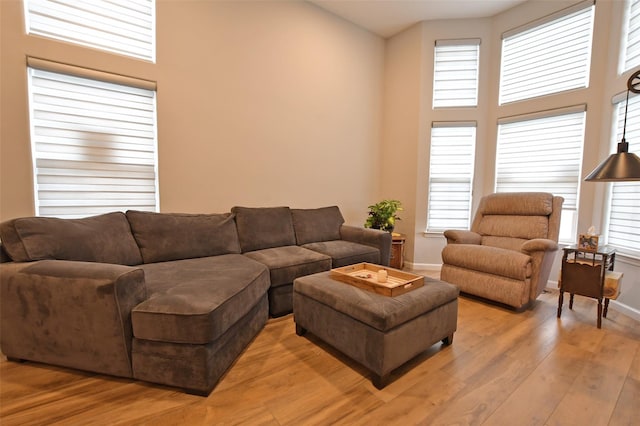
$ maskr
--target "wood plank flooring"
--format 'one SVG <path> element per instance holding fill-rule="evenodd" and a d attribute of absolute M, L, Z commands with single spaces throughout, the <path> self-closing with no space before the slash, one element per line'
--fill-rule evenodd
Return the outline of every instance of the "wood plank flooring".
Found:
<path fill-rule="evenodd" d="M 0 361 L 0 421 L 2 425 L 102 424 L 169 425 L 312 425 L 316 424 L 389 425 L 640 425 L 640 323 L 611 309 L 600 330 L 596 328 L 596 304 L 594 300 L 576 296 L 573 312 L 566 305 L 560 320 L 556 319 L 557 293 L 542 294 L 532 310 L 518 313 L 465 297 L 460 297 L 458 328 L 451 346 L 436 345 L 392 374 L 392 382 L 381 391 L 371 385 L 369 372 L 309 334 L 302 337 L 296 336 L 292 315 L 271 320 L 207 398 L 184 394 L 176 389 L 38 364 Z"/>

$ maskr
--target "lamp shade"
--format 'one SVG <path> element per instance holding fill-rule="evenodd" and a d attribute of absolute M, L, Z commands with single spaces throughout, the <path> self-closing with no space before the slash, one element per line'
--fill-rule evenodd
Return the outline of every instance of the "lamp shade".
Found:
<path fill-rule="evenodd" d="M 634 154 L 628 152 L 628 143 L 624 140 L 618 144 L 618 152 L 611 155 L 588 175 L 584 181 L 640 181 L 640 158 Z"/>

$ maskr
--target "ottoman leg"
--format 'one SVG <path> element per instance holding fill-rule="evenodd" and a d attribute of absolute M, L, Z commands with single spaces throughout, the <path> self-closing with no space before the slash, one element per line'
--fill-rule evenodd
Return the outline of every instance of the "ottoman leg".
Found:
<path fill-rule="evenodd" d="M 443 339 L 442 338 L 442 343 L 447 346 L 452 344 L 453 340 L 454 333 L 453 335 L 453 333 L 451 334 Z"/>
<path fill-rule="evenodd" d="M 296 322 L 295 328 L 296 326 L 296 334 L 299 336 L 303 336 L 305 333 L 306 335 L 307 330 L 298 324 Z"/>
<path fill-rule="evenodd" d="M 372 379 L 372 384 L 379 390 L 383 389 L 388 383 L 390 375 L 391 374 L 379 375 L 378 375 L 374 373 Z"/>

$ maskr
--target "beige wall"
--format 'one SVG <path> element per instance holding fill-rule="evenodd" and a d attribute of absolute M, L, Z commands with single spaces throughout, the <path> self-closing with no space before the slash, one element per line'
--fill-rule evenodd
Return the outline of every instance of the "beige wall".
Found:
<path fill-rule="evenodd" d="M 289 205 L 293 207 L 315 207 L 338 204 L 349 223 L 363 224 L 367 206 L 377 200 L 381 131 L 384 40 L 305 2 L 229 2 L 157 0 L 157 65 L 24 34 L 21 1 L 0 0 L 2 41 L 0 86 L 2 91 L 0 197 L 0 220 L 34 214 L 28 118 L 25 57 L 29 55 L 157 81 L 160 205 L 162 211 L 198 212 L 226 211 L 234 205 Z"/>
<path fill-rule="evenodd" d="M 398 215 L 403 219 L 396 223 L 396 230 L 410 237 L 412 229 L 420 219 L 416 216 L 417 208 L 418 171 L 417 162 L 421 148 L 420 141 L 423 135 L 421 127 L 422 102 L 423 48 L 421 41 L 422 33 L 422 26 L 418 24 L 387 41 L 385 59 L 385 87 L 384 94 L 383 135 L 382 165 L 380 176 L 381 199 L 399 199 L 403 204 L 404 211 Z M 415 238 L 407 238 L 404 257 L 411 260 Z"/>

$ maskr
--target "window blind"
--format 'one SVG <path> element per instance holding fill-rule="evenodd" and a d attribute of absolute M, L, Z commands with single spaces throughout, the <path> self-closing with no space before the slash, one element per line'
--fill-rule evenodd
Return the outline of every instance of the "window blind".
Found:
<path fill-rule="evenodd" d="M 613 182 L 611 188 L 611 196 L 608 226 L 608 244 L 615 246 L 621 251 L 640 257 L 640 182 Z M 629 144 L 629 152 L 639 153 L 640 149 L 640 96 L 629 97 L 628 115 L 625 139 Z M 622 139 L 625 99 L 616 104 L 616 143 Z"/>
<path fill-rule="evenodd" d="M 151 61 L 155 61 L 155 0 L 92 0 L 88 1 L 68 0 L 25 0 L 25 20 L 28 33 L 43 36 Z"/>
<path fill-rule="evenodd" d="M 448 229 L 469 229 L 470 223 L 471 202 L 473 182 L 476 135 L 476 123 L 433 123 L 431 135 L 427 229 L 428 232 L 438 232 Z"/>
<path fill-rule="evenodd" d="M 539 21 L 507 33 L 503 36 L 499 100 L 501 104 L 527 99 L 588 86 L 594 11 L 593 1 L 584 2 Z"/>
<path fill-rule="evenodd" d="M 622 71 L 628 71 L 640 65 L 640 0 L 627 0 L 627 12 L 626 16 L 627 20 L 625 29 L 624 62 Z"/>
<path fill-rule="evenodd" d="M 72 218 L 128 209 L 157 211 L 157 195 L 156 114 L 155 91 L 28 67 L 29 82 L 31 135 L 37 215 Z"/>
<path fill-rule="evenodd" d="M 478 93 L 479 51 L 480 39 L 471 40 L 437 40 L 435 46 L 433 108 L 452 107 L 464 107 L 477 106 Z"/>
<path fill-rule="evenodd" d="M 496 161 L 496 192 L 530 192 L 539 191 L 548 192 L 564 197 L 563 212 L 560 239 L 564 241 L 574 241 L 577 227 L 577 209 L 585 125 L 585 106 L 579 106 L 564 110 L 541 113 L 536 115 L 506 119 L 499 122 Z"/>

